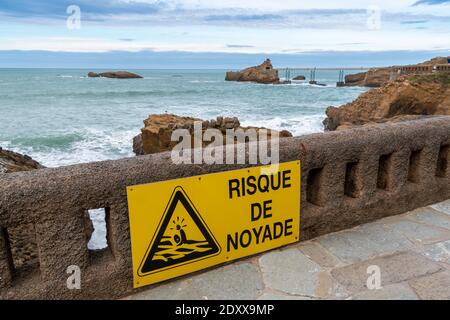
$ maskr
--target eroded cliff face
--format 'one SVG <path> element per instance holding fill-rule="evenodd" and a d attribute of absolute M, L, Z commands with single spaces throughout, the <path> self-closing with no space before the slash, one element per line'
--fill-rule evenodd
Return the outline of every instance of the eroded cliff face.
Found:
<path fill-rule="evenodd" d="M 278 71 L 274 69 L 271 63 L 270 59 L 266 59 L 261 65 L 256 66 L 247 68 L 243 70 L 236 72 L 231 71 L 226 73 L 225 81 L 246 81 L 259 83 L 266 84 L 279 83 L 280 81 L 278 74 Z"/>
<path fill-rule="evenodd" d="M 401 76 L 401 72 L 398 71 L 401 66 L 390 66 L 392 67 L 378 68 L 373 68 L 365 72 L 354 74 L 350 74 L 345 77 L 345 82 L 344 86 L 352 86 L 375 87 L 373 88 L 381 87 L 385 85 L 390 81 L 394 80 L 400 76 Z M 406 67 L 423 66 L 427 66 L 431 67 L 437 65 L 444 65 L 448 64 L 448 57 L 437 57 L 432 59 L 418 64 L 405 66 Z"/>
<path fill-rule="evenodd" d="M 340 107 L 329 107 L 326 111 L 327 118 L 324 120 L 325 130 L 334 130 L 350 128 L 356 125 L 366 125 L 372 123 L 376 123 L 390 121 L 399 121 L 427 116 L 440 115 L 450 115 L 450 74 L 430 74 L 428 75 L 419 75 L 407 77 L 403 77 L 390 82 L 381 88 L 371 90 L 363 94 L 354 101 Z"/>
<path fill-rule="evenodd" d="M 172 133 L 178 129 L 184 129 L 188 131 L 193 139 L 194 133 L 194 122 L 199 121 L 202 125 L 202 133 L 208 129 L 218 129 L 225 137 L 227 129 L 241 129 L 245 130 L 253 128 L 257 131 L 267 128 L 245 127 L 241 127 L 239 120 L 235 117 L 218 117 L 215 119 L 207 121 L 195 118 L 178 116 L 173 114 L 155 114 L 148 117 L 144 122 L 145 127 L 141 130 L 141 134 L 135 137 L 133 141 L 133 150 L 136 155 L 141 155 L 162 152 L 171 150 L 179 142 L 175 141 L 171 141 Z M 285 130 L 281 132 L 267 129 L 269 140 L 272 132 L 278 132 L 280 138 L 287 137 L 292 137 L 291 133 Z M 205 141 L 202 146 L 209 145 Z"/>
<path fill-rule="evenodd" d="M 345 86 L 354 86 L 375 87 L 380 87 L 384 85 L 391 80 L 394 71 L 390 68 L 379 68 L 377 69 L 370 69 L 369 71 L 356 74 L 348 75 L 345 78 Z"/>

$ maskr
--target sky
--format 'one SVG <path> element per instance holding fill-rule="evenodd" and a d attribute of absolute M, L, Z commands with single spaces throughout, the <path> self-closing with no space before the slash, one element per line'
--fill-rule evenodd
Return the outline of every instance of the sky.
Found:
<path fill-rule="evenodd" d="M 396 60 L 409 61 L 441 55 L 450 55 L 450 0 L 288 0 L 0 0 L 0 67 L 104 67 L 110 66 L 149 67 L 239 67 L 267 56 L 274 57 L 282 64 L 288 63 L 292 66 L 306 66 L 306 62 L 320 66 L 334 62 L 349 65 L 374 66 L 378 64 L 396 64 Z M 310 59 L 316 55 L 316 62 Z"/>

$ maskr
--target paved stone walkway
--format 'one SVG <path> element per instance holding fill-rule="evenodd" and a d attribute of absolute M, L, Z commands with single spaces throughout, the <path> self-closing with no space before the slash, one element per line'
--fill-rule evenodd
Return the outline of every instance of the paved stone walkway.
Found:
<path fill-rule="evenodd" d="M 450 299 L 450 200 L 445 202 L 343 231 L 326 235 L 313 240 L 293 245 L 208 271 L 153 287 L 126 299 L 376 299 Z M 373 275 L 368 273 L 368 266 L 377 266 L 380 272 L 381 289 L 369 290 L 367 286 L 367 279 Z"/>

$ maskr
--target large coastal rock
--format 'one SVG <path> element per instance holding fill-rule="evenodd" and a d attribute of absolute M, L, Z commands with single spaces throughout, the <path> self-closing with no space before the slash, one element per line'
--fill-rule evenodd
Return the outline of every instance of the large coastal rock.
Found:
<path fill-rule="evenodd" d="M 158 115 L 150 115 L 144 122 L 145 127 L 141 130 L 141 134 L 135 137 L 133 141 L 133 150 L 136 155 L 140 155 L 156 153 L 170 150 L 179 142 L 172 142 L 171 140 L 172 132 L 177 129 L 187 129 L 193 137 L 194 129 L 194 121 L 202 121 L 202 130 L 204 131 L 208 129 L 218 129 L 225 135 L 227 129 L 236 129 L 241 128 L 244 130 L 255 127 L 241 127 L 239 120 L 235 117 L 231 118 L 225 117 L 218 117 L 214 120 L 206 121 L 200 119 L 189 117 L 183 117 L 171 114 L 162 114 Z M 293 136 L 290 132 L 284 130 L 279 133 L 280 138 Z M 268 130 L 268 139 L 270 136 L 273 130 Z M 258 131 L 266 128 L 254 128 Z"/>
<path fill-rule="evenodd" d="M 31 157 L 3 149 L 0 146 L 0 173 L 9 173 L 23 171 L 27 171 L 44 168 L 43 166 L 36 161 L 34 161 Z"/>
<path fill-rule="evenodd" d="M 280 81 L 278 74 L 278 70 L 274 69 L 271 63 L 270 59 L 266 59 L 261 65 L 250 67 L 240 71 L 236 72 L 230 71 L 226 73 L 225 81 L 244 81 L 260 83 L 264 84 L 268 84 L 279 83 Z"/>
<path fill-rule="evenodd" d="M 295 77 L 291 80 L 299 81 L 303 81 L 306 80 L 306 77 L 303 75 L 299 75 Z"/>
<path fill-rule="evenodd" d="M 406 77 L 402 77 L 390 82 L 381 88 L 373 89 L 361 95 L 354 101 L 338 108 L 334 107 L 330 107 L 326 110 L 327 118 L 324 122 L 326 130 L 346 129 L 358 125 L 364 125 L 375 123 L 390 121 L 399 121 L 426 116 L 439 115 L 450 115 L 450 74 L 441 73 L 441 74 L 418 75 Z"/>
<path fill-rule="evenodd" d="M 107 78 L 122 79 L 134 79 L 143 78 L 143 77 L 137 74 L 129 72 L 123 71 L 118 71 L 114 72 L 108 72 L 100 73 L 90 72 L 88 73 L 88 77 L 93 78 L 103 77 Z"/>
<path fill-rule="evenodd" d="M 392 79 L 393 75 L 393 70 L 390 68 L 379 68 L 375 69 L 370 69 L 369 71 L 350 75 L 345 76 L 345 86 L 354 86 L 375 87 L 380 87 L 384 85 Z"/>

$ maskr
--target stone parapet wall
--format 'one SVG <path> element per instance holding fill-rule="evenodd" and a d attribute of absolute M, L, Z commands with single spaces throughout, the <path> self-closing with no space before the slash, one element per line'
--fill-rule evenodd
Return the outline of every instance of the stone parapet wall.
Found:
<path fill-rule="evenodd" d="M 394 68 L 395 71 L 399 71 L 399 69 L 402 74 L 410 74 L 423 73 L 442 72 L 446 72 L 450 71 L 450 64 L 439 64 L 437 65 L 423 65 L 405 66 Z"/>
<path fill-rule="evenodd" d="M 66 167 L 0 175 L 0 299 L 37 298 L 51 299 L 68 298 L 88 299 L 121 297 L 133 291 L 131 252 L 126 190 L 127 186 L 242 168 L 242 165 L 173 165 L 168 152 L 126 159 L 85 164 Z M 282 139 L 280 143 L 280 162 L 302 160 L 301 222 L 301 239 L 305 240 L 381 218 L 405 212 L 450 198 L 449 150 L 450 140 L 450 118 L 445 116 L 406 122 L 382 124 L 375 126 Z M 38 257 L 34 265 L 23 268 L 16 268 L 8 234 L 9 230 L 30 224 L 34 226 Z M 88 250 L 86 232 L 86 210 L 105 208 L 108 248 L 100 251 Z M 80 266 L 82 275 L 81 290 L 67 290 L 67 269 L 70 265 Z"/>

